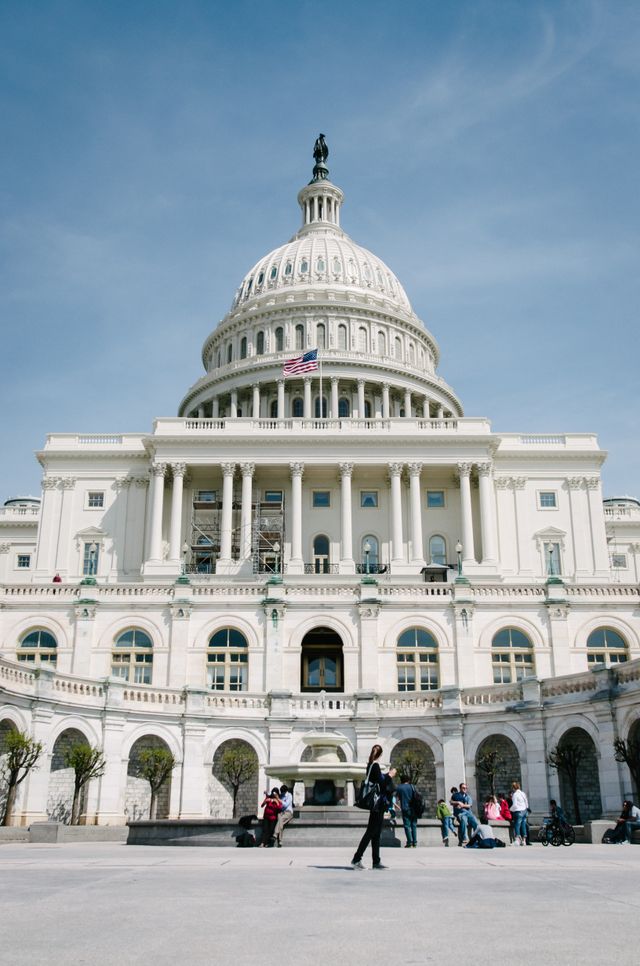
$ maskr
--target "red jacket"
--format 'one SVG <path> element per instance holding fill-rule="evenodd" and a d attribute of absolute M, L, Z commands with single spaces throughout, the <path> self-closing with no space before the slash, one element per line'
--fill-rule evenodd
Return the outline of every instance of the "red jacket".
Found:
<path fill-rule="evenodd" d="M 263 817 L 269 820 L 275 820 L 282 809 L 282 803 L 270 797 L 266 797 L 261 805 L 264 809 Z"/>

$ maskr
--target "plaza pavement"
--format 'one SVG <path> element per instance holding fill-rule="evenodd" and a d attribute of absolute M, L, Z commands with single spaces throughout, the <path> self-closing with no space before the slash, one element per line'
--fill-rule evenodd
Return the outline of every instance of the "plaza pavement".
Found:
<path fill-rule="evenodd" d="M 129 966 L 201 966 L 263 964 L 283 966 L 415 964 L 494 966 L 639 964 L 640 847 L 575 845 L 570 848 L 509 848 L 485 852 L 457 849 L 382 850 L 388 871 L 352 871 L 349 852 L 332 848 L 252 850 L 180 847 L 134 847 L 110 842 L 54 845 L 8 844 L 0 846 L 0 964 L 58 966 Z"/>

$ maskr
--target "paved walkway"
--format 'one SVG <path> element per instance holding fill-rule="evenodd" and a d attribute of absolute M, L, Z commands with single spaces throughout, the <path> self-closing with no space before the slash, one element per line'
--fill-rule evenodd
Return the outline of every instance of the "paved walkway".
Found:
<path fill-rule="evenodd" d="M 217 964 L 298 966 L 384 963 L 445 965 L 455 959 L 471 966 L 598 964 L 612 962 L 619 966 L 638 963 L 638 921 L 640 917 L 640 846 L 535 847 L 484 852 L 457 849 L 383 850 L 389 871 L 356 872 L 349 867 L 350 854 L 337 849 L 243 850 L 128 846 L 109 843 L 54 845 L 7 844 L 0 847 L 0 961 L 14 965 L 78 966 L 129 966 L 213 966 Z"/>

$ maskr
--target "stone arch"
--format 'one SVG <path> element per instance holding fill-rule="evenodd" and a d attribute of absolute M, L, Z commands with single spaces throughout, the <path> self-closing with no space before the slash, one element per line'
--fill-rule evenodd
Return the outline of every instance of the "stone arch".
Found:
<path fill-rule="evenodd" d="M 137 775 L 137 768 L 140 754 L 143 750 L 161 748 L 167 751 L 171 751 L 167 741 L 155 734 L 145 733 L 134 741 L 130 748 L 128 759 L 125 795 L 125 814 L 128 820 L 132 821 L 148 819 L 151 801 L 151 795 L 149 783 Z M 169 817 L 172 775 L 159 791 L 157 804 L 156 819 L 164 819 Z"/>
<path fill-rule="evenodd" d="M 239 738 L 229 738 L 224 741 L 216 748 L 213 758 L 211 769 L 211 778 L 208 789 L 209 811 L 212 817 L 219 818 L 233 818 L 233 790 L 228 780 L 224 778 L 221 772 L 222 759 L 226 751 L 241 750 L 246 751 L 254 764 L 254 774 L 238 788 L 235 815 L 237 817 L 247 814 L 254 814 L 258 809 L 259 779 L 259 761 L 255 748 L 246 740 Z"/>
<path fill-rule="evenodd" d="M 56 638 L 58 654 L 63 650 L 68 650 L 70 646 L 68 633 L 60 622 L 47 615 L 32 615 L 15 623 L 5 636 L 5 642 L 4 651 L 15 655 L 18 649 L 19 642 L 29 631 L 37 629 L 48 631 Z"/>
<path fill-rule="evenodd" d="M 601 818 L 602 812 L 597 748 L 592 736 L 582 727 L 572 727 L 564 732 L 558 743 L 559 750 L 571 744 L 579 747 L 583 752 L 583 757 L 578 768 L 576 793 L 581 822 Z M 575 824 L 577 819 L 572 787 L 566 772 L 558 771 L 561 804 L 570 821 Z"/>
<path fill-rule="evenodd" d="M 194 651 L 200 649 L 204 654 L 207 650 L 210 638 L 218 631 L 227 628 L 236 629 L 242 633 L 247 641 L 249 650 L 262 646 L 262 642 L 258 635 L 254 626 L 244 618 L 236 614 L 220 614 L 208 621 L 201 627 L 196 636 L 193 647 Z"/>
<path fill-rule="evenodd" d="M 353 627 L 349 627 L 344 621 L 328 613 L 322 613 L 321 617 L 315 616 L 305 619 L 291 631 L 289 647 L 293 650 L 299 650 L 302 646 L 302 641 L 308 632 L 319 626 L 331 629 L 341 638 L 345 649 L 352 649 L 358 646 L 354 636 Z"/>
<path fill-rule="evenodd" d="M 401 619 L 397 621 L 392 625 L 384 636 L 383 647 L 388 648 L 395 649 L 398 639 L 404 631 L 414 627 L 422 628 L 432 634 L 438 645 L 438 651 L 443 647 L 447 648 L 450 644 L 450 638 L 445 627 L 431 617 L 420 614 L 414 614 Z"/>
<path fill-rule="evenodd" d="M 634 653 L 640 649 L 640 638 L 637 632 L 631 625 L 618 616 L 605 613 L 601 613 L 600 615 L 588 618 L 576 631 L 573 646 L 578 649 L 586 648 L 587 640 L 592 632 L 602 627 L 610 628 L 616 631 L 625 639 L 629 652 L 629 660 L 633 659 Z"/>
<path fill-rule="evenodd" d="M 83 731 L 76 727 L 67 727 L 62 730 L 56 738 L 52 747 L 46 810 L 49 820 L 70 824 L 74 789 L 74 772 L 72 768 L 66 766 L 65 757 L 75 745 L 90 743 Z M 84 811 L 84 803 L 81 803 L 80 811 Z M 85 794 L 87 789 L 85 785 Z"/>
<path fill-rule="evenodd" d="M 503 734 L 491 734 L 483 739 L 476 750 L 475 759 L 475 775 L 477 791 L 477 814 L 482 815 L 482 807 L 486 798 L 491 792 L 491 777 L 481 766 L 483 756 L 489 752 L 497 751 L 498 757 L 494 782 L 495 788 L 495 793 L 507 793 L 510 789 L 512 781 L 516 781 L 522 784 L 522 772 L 520 756 L 516 745 L 510 738 Z"/>
<path fill-rule="evenodd" d="M 425 800 L 426 805 L 425 814 L 429 816 L 435 814 L 437 799 L 437 787 L 435 758 L 431 747 L 422 739 L 413 737 L 401 739 L 393 748 L 390 757 L 390 763 L 392 767 L 398 767 L 403 755 L 408 753 L 416 757 L 422 768 L 422 773 L 415 784 Z M 402 777 L 399 773 L 396 783 Z"/>
<path fill-rule="evenodd" d="M 480 633 L 478 643 L 479 649 L 491 651 L 493 638 L 497 632 L 508 627 L 517 629 L 529 638 L 535 652 L 539 649 L 549 648 L 549 643 L 540 627 L 529 619 L 515 614 L 506 614 L 493 620 L 484 627 Z"/>

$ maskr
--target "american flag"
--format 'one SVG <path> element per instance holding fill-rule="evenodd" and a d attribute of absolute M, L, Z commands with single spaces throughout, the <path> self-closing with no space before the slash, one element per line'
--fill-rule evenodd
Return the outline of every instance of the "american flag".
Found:
<path fill-rule="evenodd" d="M 313 349 L 300 356 L 289 360 L 284 363 L 283 370 L 283 375 L 295 375 L 303 373 L 310 372 L 317 370 L 319 366 L 317 349 Z"/>

